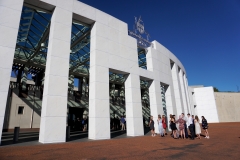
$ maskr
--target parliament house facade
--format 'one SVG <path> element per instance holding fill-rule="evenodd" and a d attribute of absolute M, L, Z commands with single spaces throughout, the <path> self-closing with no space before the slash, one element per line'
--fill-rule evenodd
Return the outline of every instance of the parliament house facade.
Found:
<path fill-rule="evenodd" d="M 198 87 L 188 87 L 187 73 L 183 65 L 175 55 L 157 41 L 148 42 L 148 38 L 140 40 L 130 34 L 140 35 L 144 33 L 144 27 L 141 23 L 141 19 L 136 18 L 137 32 L 129 32 L 127 24 L 110 15 L 77 0 L 0 0 L 0 131 L 8 131 L 17 127 L 21 129 L 39 129 L 39 142 L 44 143 L 66 142 L 66 126 L 73 127 L 73 122 L 77 119 L 88 119 L 88 138 L 94 140 L 111 138 L 111 119 L 118 118 L 122 116 L 126 117 L 127 136 L 144 136 L 144 126 L 151 114 L 156 121 L 158 114 L 167 115 L 171 114 L 179 115 L 182 113 L 203 114 L 212 122 L 219 122 L 212 86 L 202 92 Z M 201 106 L 207 106 L 201 102 L 203 98 L 214 107 L 210 109 L 196 110 Z"/>

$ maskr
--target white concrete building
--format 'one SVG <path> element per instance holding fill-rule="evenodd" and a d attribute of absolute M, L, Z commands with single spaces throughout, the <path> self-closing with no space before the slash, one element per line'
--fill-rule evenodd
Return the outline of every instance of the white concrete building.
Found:
<path fill-rule="evenodd" d="M 12 129 L 18 126 L 22 128 L 40 128 L 39 142 L 44 143 L 66 142 L 66 126 L 70 124 L 70 120 L 84 116 L 89 118 L 88 139 L 110 139 L 111 118 L 122 115 L 126 116 L 128 136 L 144 136 L 143 119 L 147 119 L 151 114 L 156 121 L 158 114 L 172 114 L 179 115 L 183 112 L 193 114 L 197 113 L 205 115 L 211 122 L 219 122 L 218 115 L 214 115 L 216 110 L 216 105 L 213 99 L 214 95 L 208 89 L 189 88 L 186 70 L 177 57 L 157 41 L 152 41 L 152 45 L 147 48 L 140 47 L 136 39 L 128 35 L 128 25 L 114 17 L 97 9 L 75 0 L 0 0 L 0 7 L 0 108 L 0 129 Z M 211 102 L 212 108 L 207 116 L 208 109 L 205 104 Z M 196 103 L 198 107 L 203 109 L 195 111 Z M 75 80 L 79 81 L 78 85 L 74 87 Z M 204 94 L 205 90 L 209 94 Z M 193 91 L 195 96 L 191 95 Z"/>

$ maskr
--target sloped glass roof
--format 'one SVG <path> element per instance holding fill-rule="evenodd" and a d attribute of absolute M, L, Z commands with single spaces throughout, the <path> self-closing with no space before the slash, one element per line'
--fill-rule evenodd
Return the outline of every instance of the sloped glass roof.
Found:
<path fill-rule="evenodd" d="M 46 64 L 48 47 L 48 40 L 49 36 L 51 19 L 52 15 L 51 13 L 47 13 L 41 10 L 38 10 L 24 6 L 22 10 L 21 18 L 19 28 L 16 46 L 14 58 L 13 69 L 14 71 L 20 68 L 17 66 L 27 65 L 29 68 L 29 73 L 34 74 L 38 73 L 39 69 L 40 68 L 44 69 Z M 70 58 L 69 66 L 70 74 L 89 74 L 90 50 L 90 36 L 91 26 L 77 21 L 73 20 L 72 26 L 71 41 L 71 51 L 69 52 Z"/>
<path fill-rule="evenodd" d="M 14 58 L 28 63 L 31 61 L 32 62 L 40 64 L 44 64 L 46 63 L 46 59 L 48 40 L 49 30 L 50 24 L 51 14 L 35 10 L 24 6 L 22 10 L 21 18 L 19 28 L 16 47 L 15 52 Z"/>
<path fill-rule="evenodd" d="M 75 72 L 80 72 L 85 74 L 89 74 L 90 56 L 90 33 L 91 29 L 90 26 L 87 26 L 77 22 L 73 22 L 72 27 L 71 44 L 70 63 L 70 72 L 74 73 Z"/>

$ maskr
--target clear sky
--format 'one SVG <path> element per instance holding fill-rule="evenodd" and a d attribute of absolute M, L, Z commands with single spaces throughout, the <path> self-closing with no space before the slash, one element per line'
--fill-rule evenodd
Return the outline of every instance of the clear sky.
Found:
<path fill-rule="evenodd" d="M 145 29 L 151 36 L 150 40 L 156 40 L 167 48 L 178 57 L 185 67 L 188 77 L 189 85 L 194 85 L 215 86 L 221 91 L 237 91 L 237 84 L 240 90 L 240 0 L 79 0 L 82 2 L 99 9 L 127 23 L 129 29 L 133 29 L 134 20 L 134 16 L 141 16 L 145 26 Z"/>

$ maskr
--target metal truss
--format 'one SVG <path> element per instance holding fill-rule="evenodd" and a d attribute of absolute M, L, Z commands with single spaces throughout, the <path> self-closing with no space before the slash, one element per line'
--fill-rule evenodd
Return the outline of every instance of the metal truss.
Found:
<path fill-rule="evenodd" d="M 24 6 L 22 10 L 21 18 L 19 28 L 16 47 L 15 49 L 14 62 L 18 61 L 20 62 L 24 62 L 24 64 L 30 66 L 31 68 L 31 64 L 45 65 L 47 56 L 47 48 L 50 25 L 51 14 L 38 10 Z"/>
<path fill-rule="evenodd" d="M 29 73 L 31 72 L 33 74 L 38 73 L 39 70 L 45 69 L 46 61 L 47 60 L 48 42 L 50 29 L 50 25 L 52 13 L 43 9 L 37 8 L 26 3 L 24 3 L 24 7 L 22 8 L 22 12 L 21 17 L 18 34 L 16 47 L 15 50 L 13 69 L 14 70 L 18 69 L 19 64 L 30 67 Z M 73 20 L 72 26 L 71 47 L 71 52 L 69 52 L 70 59 L 69 64 L 69 73 L 76 75 L 89 76 L 90 54 L 90 36 L 92 25 L 90 25 Z"/>

